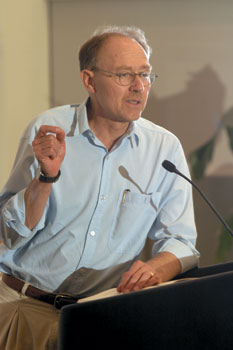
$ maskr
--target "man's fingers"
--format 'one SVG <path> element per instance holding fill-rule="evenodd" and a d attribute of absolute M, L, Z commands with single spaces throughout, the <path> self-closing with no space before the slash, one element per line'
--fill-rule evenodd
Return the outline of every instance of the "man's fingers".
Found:
<path fill-rule="evenodd" d="M 48 133 L 52 133 L 56 134 L 58 127 L 50 125 L 41 125 L 39 129 L 36 136 L 39 138 L 44 136 Z"/>
<path fill-rule="evenodd" d="M 56 174 L 60 168 L 65 155 L 65 134 L 64 130 L 56 126 L 46 125 L 42 125 L 39 129 L 32 143 L 34 153 L 41 167 L 45 173 L 52 176 L 51 174 Z"/>
<path fill-rule="evenodd" d="M 149 284 L 149 279 L 150 281 L 152 277 L 151 274 L 147 271 L 143 271 L 142 269 L 132 275 L 128 280 L 128 282 L 123 285 L 125 286 L 122 286 L 123 291 L 126 290 L 132 291 L 133 290 L 137 290 L 141 289 L 150 284 L 151 285 L 155 282 L 150 282 Z"/>
<path fill-rule="evenodd" d="M 122 277 L 121 281 L 118 287 L 118 291 L 121 292 L 126 292 L 135 290 L 139 290 L 145 287 L 154 285 L 155 284 L 160 283 L 160 279 L 159 275 L 153 272 L 151 266 L 142 262 L 138 260 L 132 266 L 129 271 L 124 273 Z"/>
<path fill-rule="evenodd" d="M 129 291 L 128 287 L 132 276 L 131 273 L 127 272 L 125 272 L 122 276 L 121 282 L 120 283 L 117 289 L 119 292 L 128 291 Z"/>
<path fill-rule="evenodd" d="M 60 143 L 64 142 L 66 134 L 65 136 L 65 134 L 64 130 L 60 128 L 56 128 L 58 129 L 56 133 L 56 137 L 57 139 Z"/>
<path fill-rule="evenodd" d="M 32 143 L 35 152 L 39 157 L 44 156 L 52 156 L 52 158 L 56 156 L 56 154 L 59 154 L 61 149 L 65 145 L 64 141 L 65 137 L 65 132 L 61 128 L 53 126 L 46 125 L 42 125 L 44 126 L 41 126 L 35 138 Z"/>
<path fill-rule="evenodd" d="M 141 278 L 132 286 L 132 290 L 140 290 L 146 287 L 152 286 L 153 285 L 158 284 L 160 283 L 160 279 L 158 275 L 157 274 L 153 274 L 153 277 L 149 271 L 145 271 L 141 276 Z"/>
<path fill-rule="evenodd" d="M 122 276 L 121 282 L 120 283 L 118 287 L 118 291 L 125 292 L 132 290 L 133 287 L 138 281 L 140 279 L 143 272 L 138 264 L 134 263 L 136 264 L 133 264 L 129 271 L 125 272 Z"/>
<path fill-rule="evenodd" d="M 48 134 L 49 133 L 55 134 L 57 139 L 59 142 L 63 142 L 65 138 L 65 134 L 64 130 L 58 127 L 49 125 L 42 125 L 39 130 L 36 136 L 36 138 L 42 138 Z"/>

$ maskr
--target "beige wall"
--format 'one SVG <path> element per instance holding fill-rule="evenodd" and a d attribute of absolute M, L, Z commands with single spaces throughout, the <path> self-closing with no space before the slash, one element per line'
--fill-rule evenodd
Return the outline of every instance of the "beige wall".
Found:
<path fill-rule="evenodd" d="M 4 135 L 3 130 L 5 129 L 4 126 L 4 120 L 5 120 L 3 116 L 4 114 L 4 97 L 3 76 L 3 51 L 2 53 L 3 47 L 3 42 L 2 44 L 3 36 L 3 24 L 2 26 L 3 20 L 3 4 L 1 0 L 0 2 L 0 159 L 1 169 L 0 173 L 3 173 L 2 172 L 5 165 L 5 156 L 3 150 L 5 140 L 4 139 Z M 5 176 L 1 174 L 0 177 L 0 183 L 2 182 L 1 181 L 4 177 Z"/>
<path fill-rule="evenodd" d="M 15 154 L 20 136 L 23 130 L 33 116 L 42 110 L 47 109 L 49 105 L 49 64 L 48 25 L 47 2 L 44 0 L 23 0 L 17 1 L 1 0 L 0 5 L 0 131 L 1 148 L 0 157 L 1 166 L 0 177 L 0 185 L 1 189 L 7 179 L 14 160 Z"/>

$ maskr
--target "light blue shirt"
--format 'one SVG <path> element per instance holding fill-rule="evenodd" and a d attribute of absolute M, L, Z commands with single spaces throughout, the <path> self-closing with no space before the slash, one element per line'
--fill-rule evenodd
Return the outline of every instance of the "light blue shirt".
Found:
<path fill-rule="evenodd" d="M 117 285 L 123 272 L 136 260 L 142 251 L 148 237 L 154 241 L 153 255 L 163 251 L 171 252 L 180 260 L 183 272 L 197 264 L 199 255 L 195 247 L 196 239 L 196 230 L 194 217 L 191 186 L 183 179 L 172 173 L 167 172 L 161 165 L 164 159 L 172 161 L 180 171 L 190 176 L 182 147 L 178 139 L 168 131 L 142 118 L 132 123 L 127 131 L 109 152 L 89 128 L 85 102 L 79 106 L 62 106 L 47 111 L 32 121 L 25 131 L 20 143 L 14 166 L 8 181 L 0 195 L 0 207 L 1 213 L 0 222 L 2 246 L 0 252 L 0 270 L 25 280 L 39 288 L 50 291 L 56 290 L 88 295 Z M 31 144 L 39 128 L 43 124 L 58 126 L 66 131 L 66 155 L 61 167 L 61 178 L 52 185 L 52 191 L 42 218 L 31 232 L 24 224 L 25 218 L 24 194 L 27 186 L 35 176 L 38 166 Z"/>

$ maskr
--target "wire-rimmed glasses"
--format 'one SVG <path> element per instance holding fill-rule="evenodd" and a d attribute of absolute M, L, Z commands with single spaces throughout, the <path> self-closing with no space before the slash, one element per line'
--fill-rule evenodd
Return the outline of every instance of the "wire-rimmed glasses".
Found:
<path fill-rule="evenodd" d="M 108 71 L 98 68 L 100 67 L 95 67 L 91 69 L 93 70 L 91 71 L 96 71 L 105 73 L 112 77 L 116 83 L 122 86 L 126 86 L 130 85 L 135 81 L 136 77 L 137 76 L 138 76 L 145 87 L 153 84 L 156 79 L 159 76 L 151 72 L 138 72 L 140 73 L 126 72 L 116 73 Z"/>

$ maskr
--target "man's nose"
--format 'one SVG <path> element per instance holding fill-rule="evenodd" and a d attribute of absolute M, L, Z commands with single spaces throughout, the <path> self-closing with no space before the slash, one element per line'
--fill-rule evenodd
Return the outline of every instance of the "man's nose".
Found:
<path fill-rule="evenodd" d="M 134 79 L 131 84 L 130 86 L 130 90 L 131 89 L 135 91 L 143 91 L 145 87 L 139 75 L 135 74 Z"/>

